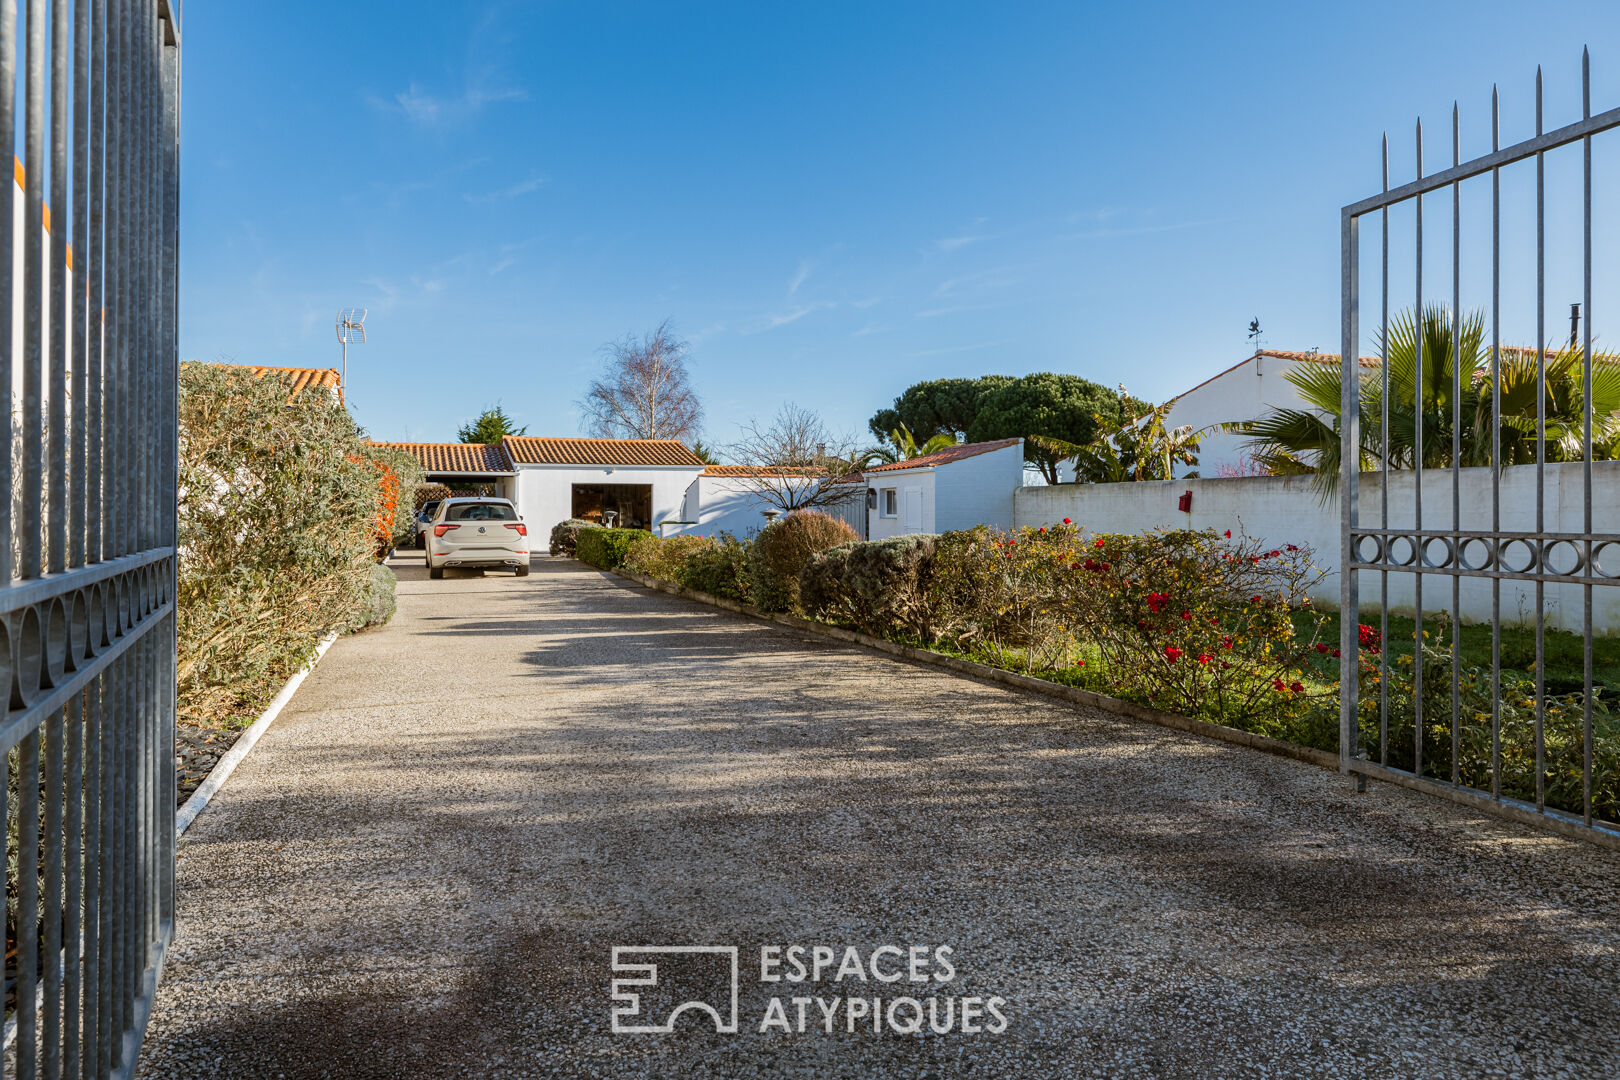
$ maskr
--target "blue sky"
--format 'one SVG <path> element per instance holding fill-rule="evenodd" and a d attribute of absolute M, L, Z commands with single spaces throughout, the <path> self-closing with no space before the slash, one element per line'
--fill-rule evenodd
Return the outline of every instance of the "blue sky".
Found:
<path fill-rule="evenodd" d="M 1502 83 L 1504 143 L 1531 133 L 1534 66 L 1546 65 L 1549 128 L 1579 117 L 1579 50 L 1592 45 L 1594 110 L 1620 103 L 1620 6 L 1611 3 L 1107 4 L 381 2 L 185 5 L 181 353 L 187 359 L 336 367 L 333 315 L 344 305 L 369 307 L 369 342 L 350 351 L 350 403 L 377 438 L 452 441 L 457 425 L 497 400 L 534 434 L 578 434 L 577 400 L 599 363 L 602 343 L 670 319 L 689 342 L 711 443 L 733 440 L 739 423 L 795 400 L 850 433 L 914 380 L 1056 369 L 1166 399 L 1246 355 L 1245 326 L 1258 315 L 1271 348 L 1338 350 L 1338 207 L 1377 190 L 1379 134 L 1390 129 L 1395 182 L 1411 176 L 1411 124 L 1421 113 L 1447 155 L 1452 98 L 1463 100 L 1463 156 L 1489 149 L 1489 88 Z M 1550 319 L 1566 320 L 1578 247 L 1551 246 Z M 1571 161 L 1549 162 L 1550 218 L 1564 223 Z M 1510 226 L 1506 254 L 1522 278 L 1524 237 Z M 1478 283 L 1476 248 L 1467 248 L 1467 306 Z M 1608 183 L 1598 201 L 1600 234 L 1620 217 L 1606 212 Z M 1620 279 L 1601 263 L 1599 296 Z"/>

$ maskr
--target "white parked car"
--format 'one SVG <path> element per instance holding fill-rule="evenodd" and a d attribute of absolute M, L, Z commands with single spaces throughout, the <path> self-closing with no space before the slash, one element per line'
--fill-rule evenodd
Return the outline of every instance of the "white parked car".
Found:
<path fill-rule="evenodd" d="M 518 577 L 528 576 L 530 568 L 527 528 L 510 501 L 497 498 L 463 497 L 441 501 L 430 526 L 424 532 L 427 564 L 431 578 L 441 579 L 446 567 L 514 569 Z"/>

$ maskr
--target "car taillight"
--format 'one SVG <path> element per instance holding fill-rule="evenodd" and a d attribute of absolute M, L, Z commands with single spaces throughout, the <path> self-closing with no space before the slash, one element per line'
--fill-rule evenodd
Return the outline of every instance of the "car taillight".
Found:
<path fill-rule="evenodd" d="M 521 522 L 516 523 L 507 523 L 505 527 L 516 530 L 519 535 L 527 535 L 526 524 Z"/>
<path fill-rule="evenodd" d="M 459 524 L 439 524 L 434 526 L 434 535 L 437 537 L 443 537 L 447 531 L 460 528 Z"/>

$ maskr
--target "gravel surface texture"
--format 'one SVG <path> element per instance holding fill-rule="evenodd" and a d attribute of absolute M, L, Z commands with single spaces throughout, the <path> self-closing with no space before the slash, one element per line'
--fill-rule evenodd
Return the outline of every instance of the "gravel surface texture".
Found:
<path fill-rule="evenodd" d="M 177 1078 L 838 1077 L 1610 1077 L 1620 1072 L 1620 857 L 1383 784 L 1358 797 L 1348 779 L 1321 769 L 881 657 L 656 593 L 565 560 L 536 557 L 531 578 L 454 573 L 434 583 L 409 555 L 399 560 L 399 614 L 385 630 L 340 640 L 185 838 L 179 861 L 179 932 L 153 1012 L 140 1075 Z M 613 1034 L 613 946 L 734 945 L 740 954 L 739 1032 L 719 1034 L 711 1017 L 689 1009 L 671 1034 Z M 761 946 L 853 947 L 867 972 L 879 947 L 927 946 L 923 978 L 944 974 L 933 949 L 950 946 L 950 981 L 840 980 L 761 982 Z M 937 1017 L 969 998 L 1002 997 L 1006 1027 L 904 1034 L 857 1014 L 850 999 L 914 997 Z M 726 1006 L 726 974 L 703 957 L 666 957 L 640 1011 L 655 1023 L 686 995 Z M 759 1027 L 778 998 L 788 1026 Z M 879 952 L 879 972 L 905 968 Z"/>

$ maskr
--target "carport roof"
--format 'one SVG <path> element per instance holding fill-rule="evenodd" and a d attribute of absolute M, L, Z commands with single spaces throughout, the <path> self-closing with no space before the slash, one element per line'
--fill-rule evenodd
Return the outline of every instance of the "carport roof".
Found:
<path fill-rule="evenodd" d="M 403 452 L 415 458 L 429 474 L 455 474 L 510 475 L 513 471 L 512 465 L 501 445 L 477 444 L 451 444 L 404 442 L 375 442 L 371 444 Z"/>
<path fill-rule="evenodd" d="M 688 447 L 675 440 L 653 440 L 537 437 L 507 435 L 502 444 L 513 463 L 553 465 L 685 467 L 704 469 L 704 463 Z"/>

